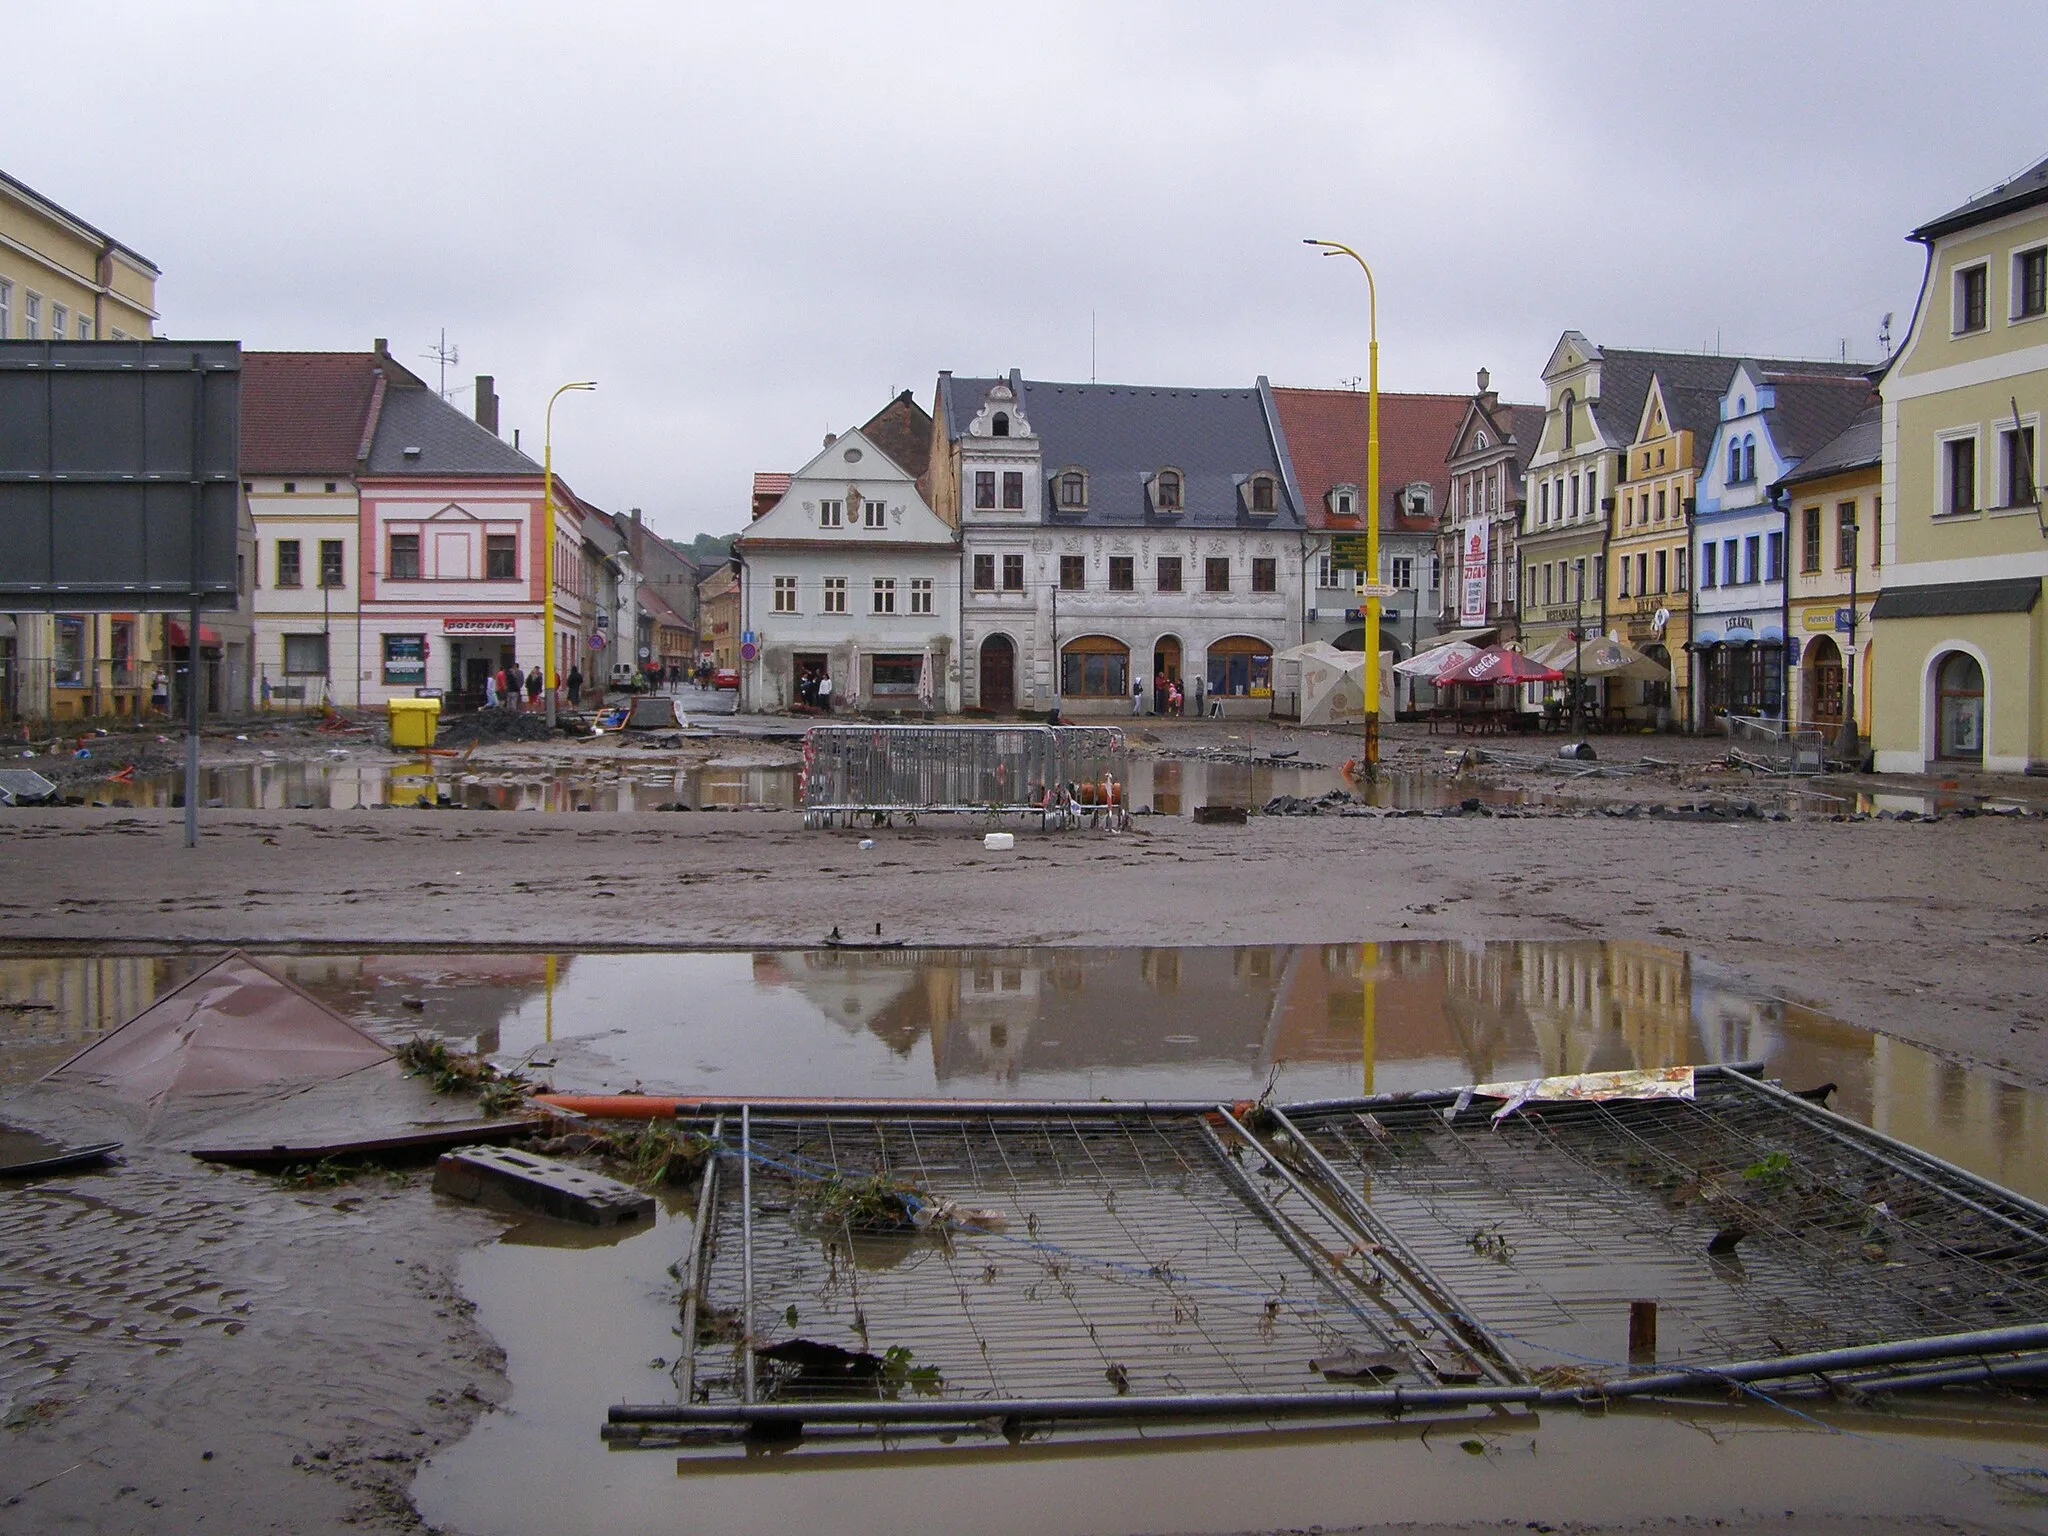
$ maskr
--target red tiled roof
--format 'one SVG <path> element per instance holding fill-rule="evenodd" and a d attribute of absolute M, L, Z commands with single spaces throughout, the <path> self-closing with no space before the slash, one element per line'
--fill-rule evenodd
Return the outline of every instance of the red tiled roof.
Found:
<path fill-rule="evenodd" d="M 778 498 L 787 493 L 792 480 L 792 474 L 784 472 L 755 472 L 753 478 L 753 493 L 755 497 L 770 496 Z"/>
<path fill-rule="evenodd" d="M 1272 391 L 1311 529 L 1363 526 L 1359 520 L 1330 518 L 1325 495 L 1334 485 L 1358 485 L 1362 499 L 1367 478 L 1367 394 L 1361 391 L 1276 388 Z M 1429 482 L 1433 488 L 1432 506 L 1440 512 L 1448 499 L 1449 477 L 1446 457 L 1471 400 L 1467 395 L 1383 393 L 1379 397 L 1380 465 L 1382 529 L 1429 530 L 1435 521 L 1391 514 L 1391 493 L 1412 482 Z"/>
<path fill-rule="evenodd" d="M 379 360 L 375 353 L 270 352 L 252 351 L 243 353 L 240 391 L 241 467 L 245 473 L 354 473 L 364 443 Z"/>

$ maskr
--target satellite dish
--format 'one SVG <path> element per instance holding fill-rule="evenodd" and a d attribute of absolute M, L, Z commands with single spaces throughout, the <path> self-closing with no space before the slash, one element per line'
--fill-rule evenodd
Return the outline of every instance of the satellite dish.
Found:
<path fill-rule="evenodd" d="M 1661 634 L 1667 626 L 1671 617 L 1669 609 L 1660 607 L 1655 613 L 1652 620 L 1652 631 Z"/>

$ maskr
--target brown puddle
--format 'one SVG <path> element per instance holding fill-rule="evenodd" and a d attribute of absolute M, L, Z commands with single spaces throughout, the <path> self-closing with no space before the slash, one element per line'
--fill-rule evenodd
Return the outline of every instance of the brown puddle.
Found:
<path fill-rule="evenodd" d="M 531 1067 L 563 1090 L 1046 1098 L 1314 1098 L 1613 1068 L 1756 1059 L 1794 1088 L 1836 1082 L 1835 1108 L 2028 1195 L 2048 1198 L 2048 1099 L 1750 987 L 1738 976 L 1659 945 L 1590 942 L 1417 943 L 1116 949 L 265 955 L 265 961 L 382 1039 L 430 1029 Z M 1885 1410 L 1729 1408 L 1523 1414 L 1346 1430 L 1281 1427 L 1252 1436 L 1150 1432 L 1111 1440 L 1065 1432 L 1013 1447 L 998 1440 L 858 1449 L 808 1443 L 784 1455 L 609 1452 L 597 1436 L 609 1403 L 672 1398 L 678 1285 L 669 1272 L 689 1244 L 688 1204 L 679 1197 L 648 1230 L 598 1243 L 534 1222 L 467 1256 L 461 1282 L 509 1359 L 512 1399 L 422 1470 L 415 1495 L 428 1520 L 470 1533 L 881 1531 L 931 1528 L 1002 1532 L 1227 1531 L 1420 1520 L 1621 1520 L 1657 1515 L 1940 1514 L 1966 1523 L 2039 1521 L 2043 1511 L 1979 1468 L 2048 1460 L 2048 1416 L 1999 1399 L 1901 1400 Z M 49 1068 L 192 972 L 205 956 L 0 957 L 0 1081 L 21 1082 Z"/>

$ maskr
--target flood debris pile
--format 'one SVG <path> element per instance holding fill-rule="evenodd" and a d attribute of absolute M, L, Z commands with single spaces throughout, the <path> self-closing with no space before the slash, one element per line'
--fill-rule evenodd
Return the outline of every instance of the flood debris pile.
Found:
<path fill-rule="evenodd" d="M 457 1051 L 439 1036 L 416 1034 L 404 1042 L 394 1054 L 400 1066 L 410 1075 L 425 1077 L 438 1094 L 474 1096 L 485 1115 L 508 1114 L 522 1106 L 533 1085 L 528 1077 L 517 1069 L 500 1069 L 481 1054 Z"/>
<path fill-rule="evenodd" d="M 501 709 L 486 709 L 448 717 L 440 722 L 436 738 L 437 744 L 446 747 L 460 747 L 484 744 L 546 742 L 553 737 L 543 714 Z"/>
<path fill-rule="evenodd" d="M 717 1145 L 703 1181 L 692 1249 L 677 1264 L 688 1352 L 674 1402 L 615 1406 L 605 1436 L 622 1444 L 722 1443 L 736 1436 L 934 1429 L 1008 1435 L 1033 1422 L 1491 1413 L 1643 1395 L 1728 1395 L 1736 1383 L 1858 1397 L 1928 1385 L 2048 1378 L 2048 1211 L 1731 1068 L 1680 1068 L 1308 1105 L 769 1105 L 696 1126 Z"/>

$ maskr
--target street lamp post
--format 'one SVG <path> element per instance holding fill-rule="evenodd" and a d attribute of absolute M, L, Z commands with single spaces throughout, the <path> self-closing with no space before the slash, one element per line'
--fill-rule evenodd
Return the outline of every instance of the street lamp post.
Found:
<path fill-rule="evenodd" d="M 1324 256 L 1342 255 L 1351 257 L 1364 272 L 1368 285 L 1369 311 L 1368 431 L 1365 506 L 1368 575 L 1370 583 L 1365 605 L 1364 764 L 1370 773 L 1379 763 L 1380 639 L 1380 600 L 1375 590 L 1379 581 L 1379 551 L 1378 530 L 1380 518 L 1378 350 L 1376 316 L 1376 283 L 1369 265 L 1352 248 L 1335 241 L 1307 239 L 1303 242 L 1319 248 Z"/>
<path fill-rule="evenodd" d="M 563 392 L 592 390 L 597 387 L 594 381 L 579 381 L 563 384 L 551 396 L 546 410 L 544 429 L 544 613 L 543 617 L 545 720 L 550 733 L 556 725 L 556 693 L 557 689 L 556 646 L 555 561 L 556 528 L 553 489 L 551 433 L 553 407 Z"/>
<path fill-rule="evenodd" d="M 1861 755 L 1856 713 L 1854 685 L 1858 651 L 1857 638 L 1857 561 L 1860 556 L 1860 521 L 1851 514 L 1847 527 L 1850 543 L 1850 563 L 1849 620 L 1843 688 L 1843 721 L 1834 746 L 1836 757 L 1853 770 L 1860 765 Z"/>

